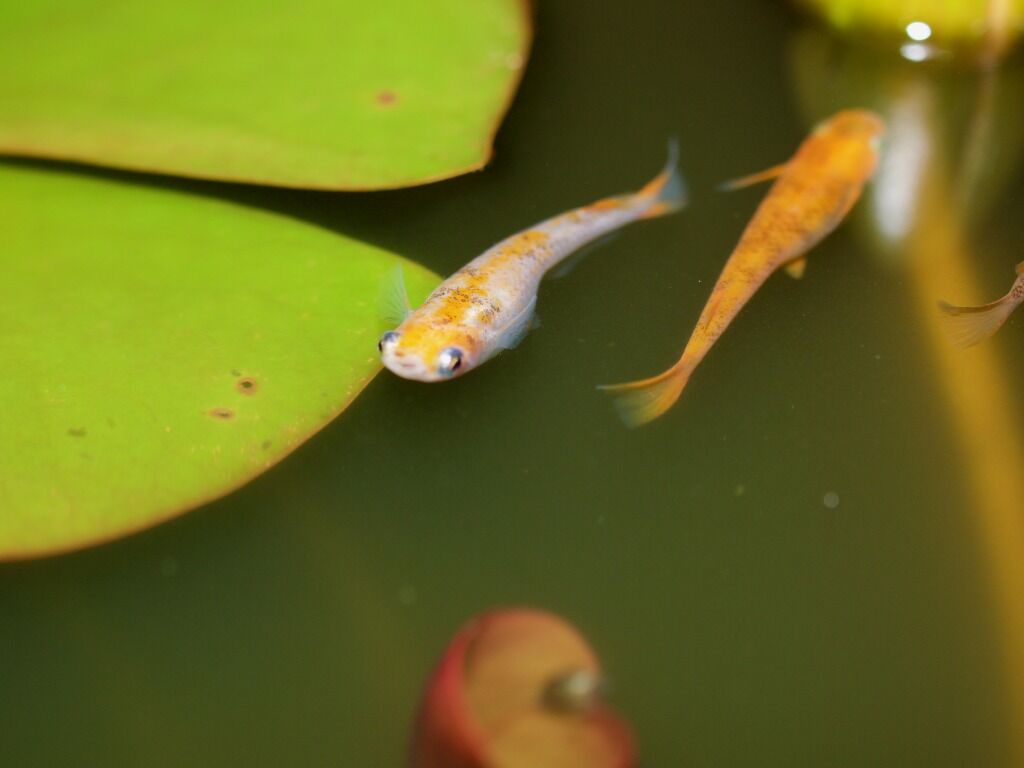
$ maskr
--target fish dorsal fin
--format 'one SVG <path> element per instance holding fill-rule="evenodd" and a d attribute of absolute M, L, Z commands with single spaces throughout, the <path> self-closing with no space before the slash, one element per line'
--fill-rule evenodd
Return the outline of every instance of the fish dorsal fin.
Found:
<path fill-rule="evenodd" d="M 801 279 L 805 272 L 807 264 L 807 257 L 800 257 L 787 263 L 784 267 L 785 270 L 789 276 L 795 279 Z"/>
<path fill-rule="evenodd" d="M 773 166 L 767 169 L 735 179 L 725 182 L 719 185 L 719 189 L 723 191 L 732 191 L 745 188 L 756 184 L 774 179 L 783 173 L 788 166 L 788 162 Z"/>
<path fill-rule="evenodd" d="M 396 328 L 410 315 L 412 311 L 404 281 L 404 276 L 402 266 L 398 265 L 383 283 L 380 295 L 379 308 L 379 316 L 382 324 L 388 329 Z"/>

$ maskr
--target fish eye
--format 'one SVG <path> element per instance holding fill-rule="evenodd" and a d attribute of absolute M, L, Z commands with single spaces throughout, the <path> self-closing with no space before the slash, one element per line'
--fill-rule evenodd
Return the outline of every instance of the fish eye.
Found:
<path fill-rule="evenodd" d="M 463 356 L 462 351 L 457 348 L 448 348 L 441 352 L 438 359 L 438 369 L 440 374 L 445 375 L 451 375 L 461 367 Z"/>
<path fill-rule="evenodd" d="M 390 345 L 397 341 L 399 334 L 394 331 L 389 331 L 382 336 L 378 343 L 378 350 L 382 352 L 385 345 Z"/>

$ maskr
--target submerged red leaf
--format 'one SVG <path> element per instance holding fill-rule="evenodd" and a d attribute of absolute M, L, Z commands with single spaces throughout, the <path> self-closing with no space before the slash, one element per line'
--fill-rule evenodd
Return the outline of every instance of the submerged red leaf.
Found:
<path fill-rule="evenodd" d="M 416 727 L 411 759 L 412 768 L 629 768 L 633 765 L 633 744 L 628 725 L 602 701 L 601 669 L 596 655 L 578 631 L 558 616 L 531 609 L 504 609 L 484 614 L 464 626 L 453 638 L 426 689 Z"/>

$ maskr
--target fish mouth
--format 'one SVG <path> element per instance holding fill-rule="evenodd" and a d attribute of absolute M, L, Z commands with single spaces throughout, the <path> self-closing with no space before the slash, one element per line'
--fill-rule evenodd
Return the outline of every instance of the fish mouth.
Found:
<path fill-rule="evenodd" d="M 382 359 L 383 365 L 396 375 L 405 379 L 428 382 L 434 381 L 438 378 L 420 361 L 414 358 L 399 357 L 393 354 L 383 354 Z"/>

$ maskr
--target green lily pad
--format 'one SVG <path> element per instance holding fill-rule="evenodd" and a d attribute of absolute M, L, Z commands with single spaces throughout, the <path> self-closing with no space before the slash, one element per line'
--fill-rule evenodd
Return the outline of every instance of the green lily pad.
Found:
<path fill-rule="evenodd" d="M 376 347 L 380 285 L 402 260 L 380 249 L 286 217 L 216 200 L 121 182 L 0 165 L 0 232 L 0 371 L 0 560 L 78 548 L 152 525 L 233 490 L 277 462 L 341 412 L 380 368 Z M 413 263 L 405 263 L 406 280 L 415 299 L 425 294 L 440 278 Z"/>
<path fill-rule="evenodd" d="M 0 4 L 0 151 L 187 176 L 325 189 L 377 189 L 420 184 L 480 168 L 490 157 L 492 138 L 516 88 L 529 46 L 530 26 L 525 0 L 301 0 L 285 4 L 264 0 L 225 0 L 209 3 L 156 0 L 128 3 L 105 0 L 36 0 Z"/>

